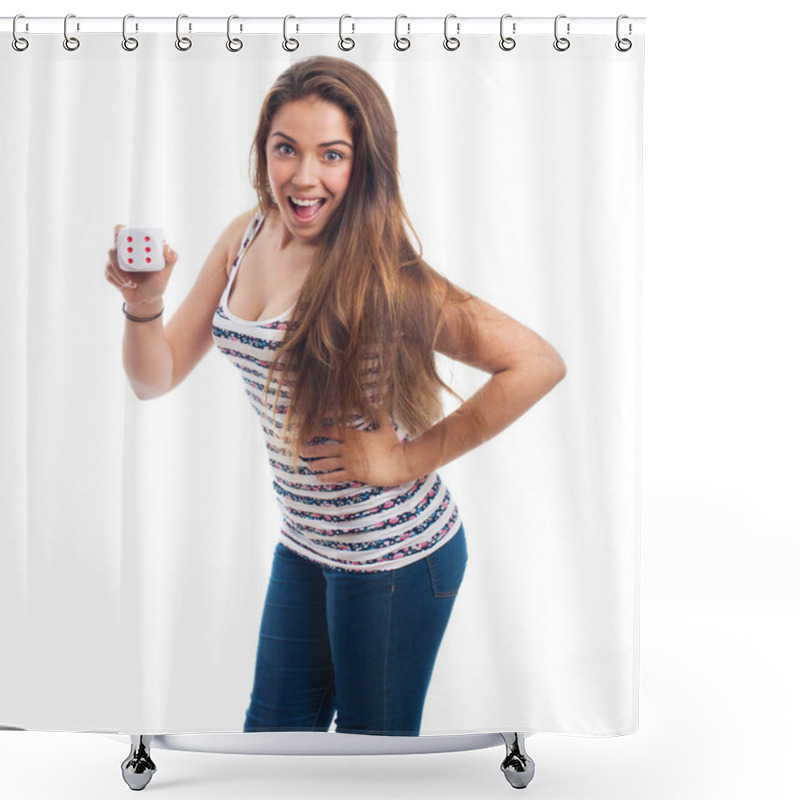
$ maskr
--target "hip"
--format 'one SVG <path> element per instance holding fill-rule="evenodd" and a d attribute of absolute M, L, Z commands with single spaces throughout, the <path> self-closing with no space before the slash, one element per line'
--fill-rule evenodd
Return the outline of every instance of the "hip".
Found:
<path fill-rule="evenodd" d="M 407 563 L 400 561 L 393 563 L 390 569 L 362 570 L 344 569 L 323 564 L 306 555 L 302 555 L 281 542 L 276 545 L 274 557 L 286 564 L 291 563 L 302 569 L 319 574 L 330 584 L 351 584 L 361 586 L 389 587 L 392 593 L 402 587 L 428 590 L 437 599 L 455 598 L 459 590 L 465 573 L 469 555 L 465 530 L 463 523 L 459 523 L 455 533 L 442 544 L 433 546 L 418 553 L 417 557 Z"/>

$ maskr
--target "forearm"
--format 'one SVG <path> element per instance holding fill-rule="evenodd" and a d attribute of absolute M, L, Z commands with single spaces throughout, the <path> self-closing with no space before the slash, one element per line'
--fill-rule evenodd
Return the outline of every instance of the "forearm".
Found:
<path fill-rule="evenodd" d="M 421 435 L 405 445 L 405 457 L 412 480 L 430 473 L 461 456 L 504 430 L 528 410 L 563 378 L 566 372 L 563 360 L 553 351 L 553 355 L 538 357 L 533 364 L 509 369 L 495 373 L 476 393 L 457 409 Z M 482 414 L 486 426 L 479 425 L 476 420 L 477 414 Z"/>
<path fill-rule="evenodd" d="M 138 398 L 144 400 L 158 397 L 170 390 L 173 368 L 173 355 L 165 334 L 162 316 L 148 322 L 135 322 L 126 318 L 123 339 L 123 365 L 131 387 Z M 132 305 L 127 308 L 129 313 L 138 317 L 148 317 L 157 313 L 162 306 L 162 300 L 151 303 Z"/>

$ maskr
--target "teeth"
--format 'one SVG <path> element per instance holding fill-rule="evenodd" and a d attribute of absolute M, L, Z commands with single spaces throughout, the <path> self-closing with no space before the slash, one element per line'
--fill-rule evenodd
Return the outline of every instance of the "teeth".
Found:
<path fill-rule="evenodd" d="M 312 206 L 323 201 L 321 198 L 311 199 L 309 200 L 291 197 L 292 202 L 299 206 Z"/>

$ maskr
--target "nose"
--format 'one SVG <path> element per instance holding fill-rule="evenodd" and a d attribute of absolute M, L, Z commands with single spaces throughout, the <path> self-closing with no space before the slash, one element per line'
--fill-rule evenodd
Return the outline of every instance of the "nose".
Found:
<path fill-rule="evenodd" d="M 294 179 L 294 183 L 299 187 L 310 187 L 316 185 L 318 177 L 316 161 L 313 157 L 304 157 L 298 164 Z"/>

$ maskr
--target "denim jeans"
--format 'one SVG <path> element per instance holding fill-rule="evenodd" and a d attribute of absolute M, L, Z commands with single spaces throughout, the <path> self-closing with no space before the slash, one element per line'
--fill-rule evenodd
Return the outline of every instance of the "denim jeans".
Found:
<path fill-rule="evenodd" d="M 366 573 L 329 570 L 277 544 L 262 617 L 253 688 L 243 731 L 328 731 L 336 710 L 336 732 L 412 736 L 419 735 L 423 706 L 437 655 L 468 561 L 463 524 L 453 538 L 427 557 L 394 570 Z"/>

